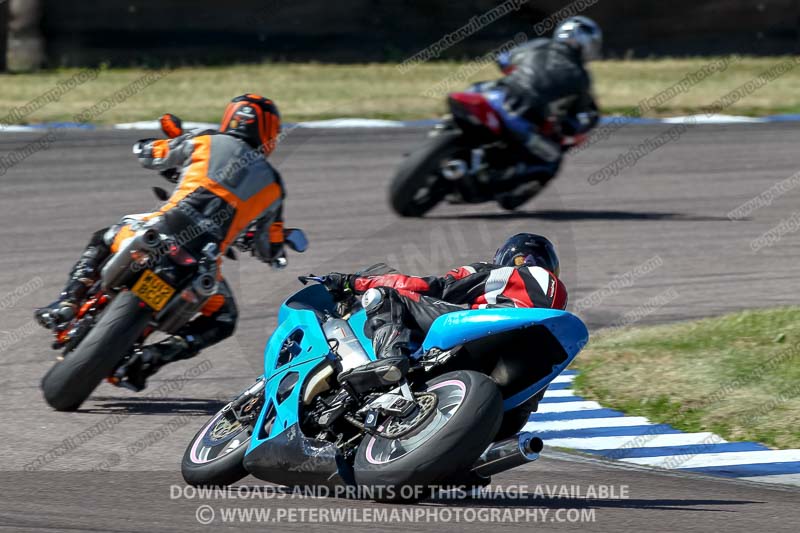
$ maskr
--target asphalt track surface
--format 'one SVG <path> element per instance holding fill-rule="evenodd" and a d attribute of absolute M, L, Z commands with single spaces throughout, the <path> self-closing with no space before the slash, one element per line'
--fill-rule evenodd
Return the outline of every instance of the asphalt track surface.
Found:
<path fill-rule="evenodd" d="M 422 505 L 455 511 L 470 508 L 548 510 L 513 523 L 338 523 L 289 522 L 288 508 L 384 509 L 384 504 L 336 499 L 201 500 L 173 497 L 182 483 L 178 467 L 185 446 L 208 416 L 261 373 L 263 344 L 275 322 L 277 304 L 297 286 L 295 276 L 309 272 L 350 271 L 381 260 L 411 273 L 443 272 L 457 264 L 488 258 L 504 236 L 524 229 L 552 236 L 561 250 L 562 270 L 573 304 L 650 259 L 660 266 L 580 310 L 592 329 L 635 320 L 652 323 L 713 315 L 744 308 L 795 304 L 799 287 L 796 272 L 800 249 L 797 234 L 790 232 L 772 246 L 753 252 L 749 243 L 796 211 L 797 191 L 791 191 L 740 220 L 729 221 L 728 212 L 799 170 L 800 130 L 793 124 L 697 126 L 605 182 L 590 186 L 587 177 L 635 144 L 664 131 L 669 126 L 629 126 L 568 160 L 559 179 L 518 213 L 506 213 L 491 205 L 441 207 L 423 220 L 400 220 L 387 210 L 385 195 L 388 180 L 403 153 L 424 139 L 424 130 L 298 130 L 291 133 L 273 157 L 288 183 L 287 223 L 307 230 L 313 245 L 303 257 L 292 253 L 288 270 L 275 272 L 249 257 L 226 263 L 225 272 L 237 294 L 242 317 L 235 337 L 191 360 L 168 367 L 151 382 L 149 399 L 103 384 L 77 414 L 51 412 L 42 399 L 38 383 L 53 358 L 47 333 L 31 325 L 32 308 L 50 301 L 62 286 L 66 273 L 92 231 L 116 221 L 122 214 L 149 211 L 157 205 L 148 188 L 165 182 L 139 167 L 130 153 L 130 144 L 145 132 L 72 132 L 64 134 L 48 149 L 35 153 L 0 177 L 0 295 L 24 286 L 20 297 L 2 299 L 0 330 L 5 332 L 0 353 L 0 531 L 193 531 L 205 529 L 350 530 L 514 530 L 518 529 L 623 531 L 794 530 L 800 521 L 800 490 L 634 468 L 547 451 L 540 461 L 496 477 L 495 485 L 509 489 L 523 485 L 533 497 L 430 502 Z M 282 523 L 220 522 L 220 507 L 284 509 Z M 0 155 L 19 150 L 42 134 L 1 134 Z M 558 509 L 595 510 L 593 523 L 555 523 Z M 211 504 L 218 514 L 211 526 L 201 526 L 194 515 L 200 504 Z M 626 494 L 624 500 L 591 496 L 601 485 Z M 575 497 L 547 497 L 546 490 L 560 490 L 563 484 L 581 492 Z M 186 373 L 200 374 L 188 381 L 178 379 Z M 91 439 L 78 437 L 94 426 Z M 251 477 L 243 485 L 261 485 Z"/>

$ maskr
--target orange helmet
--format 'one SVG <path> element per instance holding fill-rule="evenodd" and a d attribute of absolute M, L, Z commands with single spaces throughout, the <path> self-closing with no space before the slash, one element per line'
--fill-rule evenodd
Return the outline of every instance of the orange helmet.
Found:
<path fill-rule="evenodd" d="M 225 111 L 220 128 L 220 132 L 240 138 L 255 148 L 262 147 L 265 155 L 269 155 L 275 148 L 281 127 L 281 121 L 278 109 L 271 100 L 257 94 L 245 94 L 232 99 Z"/>

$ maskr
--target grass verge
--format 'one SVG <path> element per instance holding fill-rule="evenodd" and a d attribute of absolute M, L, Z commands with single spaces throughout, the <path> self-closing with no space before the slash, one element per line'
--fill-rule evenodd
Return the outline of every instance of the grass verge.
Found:
<path fill-rule="evenodd" d="M 712 431 L 729 440 L 750 440 L 781 448 L 800 448 L 800 307 L 735 313 L 721 317 L 661 326 L 636 328 L 597 334 L 576 361 L 581 373 L 576 380 L 577 391 L 584 396 L 631 415 L 645 416 L 654 422 L 667 423 L 687 432 Z"/>
<path fill-rule="evenodd" d="M 233 96 L 246 92 L 259 92 L 270 96 L 279 104 L 286 120 L 295 121 L 349 116 L 391 119 L 433 118 L 444 111 L 444 95 L 476 81 L 497 78 L 499 73 L 492 63 L 462 62 L 432 62 L 420 65 L 405 73 L 392 64 L 334 65 L 284 63 L 219 67 L 182 67 L 94 118 L 93 122 L 102 124 L 151 119 L 168 110 L 191 120 L 214 122 L 218 120 L 224 103 Z M 714 60 L 703 58 L 596 62 L 591 65 L 601 106 L 606 114 L 629 112 L 644 99 L 660 93 Z M 647 111 L 644 116 L 670 115 L 697 112 L 786 58 L 742 58 Z M 78 86 L 56 100 L 14 122 L 25 123 L 72 120 L 76 115 L 143 76 L 148 71 L 140 69 L 110 69 L 102 72 L 96 79 Z M 800 84 L 800 68 L 794 68 L 736 102 L 725 113 L 757 115 L 800 111 L 800 98 L 796 89 Z M 0 123 L 11 110 L 24 105 L 79 72 L 73 68 L 32 74 L 0 75 Z"/>

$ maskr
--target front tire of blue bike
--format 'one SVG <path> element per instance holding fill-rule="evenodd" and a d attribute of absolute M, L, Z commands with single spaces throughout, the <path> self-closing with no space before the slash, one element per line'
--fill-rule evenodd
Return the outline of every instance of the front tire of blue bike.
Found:
<path fill-rule="evenodd" d="M 195 486 L 228 486 L 246 477 L 248 473 L 243 463 L 245 455 L 249 446 L 253 429 L 252 425 L 243 424 L 226 416 L 224 407 L 214 415 L 193 438 L 186 450 L 181 465 L 181 472 L 186 483 Z M 257 412 L 260 410 L 260 403 L 263 397 L 263 393 L 251 399 L 251 408 Z"/>

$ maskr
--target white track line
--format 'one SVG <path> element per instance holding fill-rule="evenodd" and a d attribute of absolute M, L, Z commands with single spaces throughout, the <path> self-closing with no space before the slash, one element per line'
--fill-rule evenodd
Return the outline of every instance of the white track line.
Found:
<path fill-rule="evenodd" d="M 597 437 L 577 438 L 567 438 L 545 439 L 545 444 L 549 446 L 579 449 L 589 449 L 644 448 L 666 446 L 691 445 L 726 442 L 708 431 L 699 433 L 683 433 L 630 436 Z"/>
<path fill-rule="evenodd" d="M 525 431 L 531 431 L 538 432 L 589 429 L 612 427 L 624 427 L 646 425 L 653 425 L 646 417 L 610 417 L 608 418 L 582 419 L 572 420 L 538 422 L 534 420 L 527 423 L 523 429 Z"/>
<path fill-rule="evenodd" d="M 800 450 L 770 450 L 766 451 L 730 452 L 696 454 L 692 456 L 668 456 L 633 458 L 621 459 L 630 463 L 664 468 L 663 464 L 670 468 L 689 468 L 708 467 L 771 463 L 791 462 L 800 461 Z"/>
<path fill-rule="evenodd" d="M 800 486 L 800 474 L 776 474 L 774 475 L 757 476 L 747 477 L 742 477 L 737 479 L 760 482 L 771 483 L 775 483 L 796 485 Z"/>
<path fill-rule="evenodd" d="M 575 380 L 575 375 L 559 375 L 550 383 L 571 383 Z"/>
<path fill-rule="evenodd" d="M 573 390 L 569 389 L 565 389 L 561 390 L 550 390 L 546 391 L 544 397 L 548 398 L 548 397 L 552 398 L 557 397 L 575 397 L 577 401 L 579 398 L 575 394 Z"/>
<path fill-rule="evenodd" d="M 575 402 L 552 403 L 543 403 L 539 404 L 537 412 L 542 414 L 571 412 L 576 411 L 595 410 L 604 408 L 600 404 L 594 401 L 573 401 Z"/>
<path fill-rule="evenodd" d="M 122 123 L 116 124 L 112 127 L 115 129 L 128 130 L 157 130 L 161 128 L 160 121 L 139 121 L 138 122 Z M 182 125 L 186 131 L 197 130 L 216 129 L 219 127 L 219 123 L 210 123 L 186 121 Z"/>

